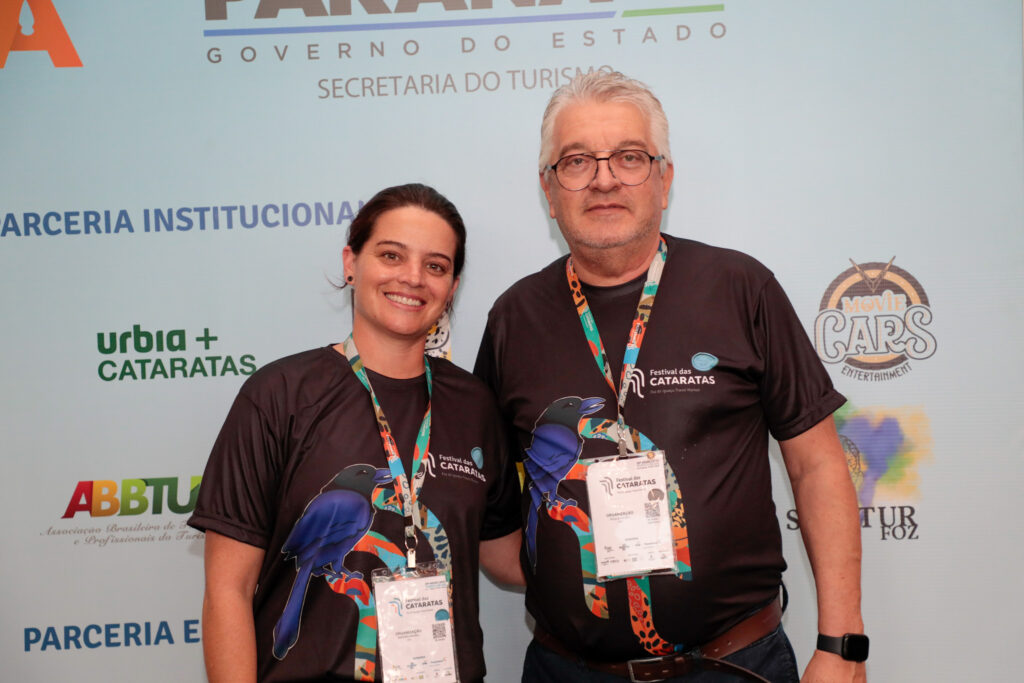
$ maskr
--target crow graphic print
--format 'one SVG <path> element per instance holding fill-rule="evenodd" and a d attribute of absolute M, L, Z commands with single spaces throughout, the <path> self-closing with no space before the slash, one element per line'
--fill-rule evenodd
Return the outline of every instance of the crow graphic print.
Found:
<path fill-rule="evenodd" d="M 375 487 L 393 480 L 389 469 L 371 467 L 367 464 L 354 464 L 343 469 L 310 503 L 295 525 L 282 550 L 286 560 L 294 560 L 297 574 L 282 615 L 274 629 L 274 655 L 281 660 L 295 643 L 299 635 L 302 607 L 310 578 L 323 576 L 338 580 L 357 580 L 365 578 L 358 572 L 351 572 L 344 567 L 344 559 L 369 530 L 374 517 L 372 501 Z"/>
<path fill-rule="evenodd" d="M 527 519 L 525 534 L 528 556 L 532 567 L 536 566 L 536 533 L 539 513 L 542 506 L 549 512 L 555 506 L 562 508 L 576 507 L 576 501 L 562 498 L 557 492 L 558 486 L 578 461 L 584 442 L 579 430 L 580 423 L 584 417 L 601 409 L 604 405 L 604 399 L 569 396 L 553 401 L 538 419 L 534 428 L 531 445 L 525 452 L 524 468 L 530 477 L 528 488 L 531 501 Z"/>
<path fill-rule="evenodd" d="M 303 680 L 379 681 L 375 599 L 371 587 L 371 572 L 405 565 L 404 521 L 368 393 L 353 372 L 347 359 L 328 345 L 267 364 L 246 381 L 229 413 L 211 453 L 190 524 L 264 550 L 253 602 L 258 681 L 267 683 Z M 434 358 L 430 452 L 416 476 L 424 477 L 415 524 L 417 559 L 446 565 L 450 569 L 452 621 L 458 647 L 459 678 L 465 683 L 479 683 L 484 677 L 482 634 L 478 619 L 479 541 L 503 537 L 520 527 L 519 488 L 492 396 L 478 380 L 447 361 Z M 406 472 L 410 472 L 415 441 L 427 404 L 425 379 L 393 379 L 374 375 L 370 378 L 391 426 Z"/>

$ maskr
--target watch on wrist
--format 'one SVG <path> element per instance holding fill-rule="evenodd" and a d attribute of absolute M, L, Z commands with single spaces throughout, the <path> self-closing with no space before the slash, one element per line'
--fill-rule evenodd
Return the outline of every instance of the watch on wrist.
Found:
<path fill-rule="evenodd" d="M 841 636 L 828 636 L 819 634 L 817 640 L 817 649 L 836 654 L 848 661 L 863 662 L 868 658 L 869 646 L 869 639 L 865 634 L 848 633 Z"/>

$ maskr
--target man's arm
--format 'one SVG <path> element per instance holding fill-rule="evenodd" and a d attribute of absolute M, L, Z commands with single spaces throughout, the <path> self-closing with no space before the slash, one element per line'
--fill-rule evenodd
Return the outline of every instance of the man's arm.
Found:
<path fill-rule="evenodd" d="M 253 610 L 253 596 L 265 550 L 261 549 L 208 530 L 205 541 L 205 589 L 202 614 L 203 624 L 203 648 L 208 680 L 212 683 L 256 683 L 256 645 Z"/>
<path fill-rule="evenodd" d="M 502 584 L 522 586 L 526 584 L 520 561 L 520 551 L 522 540 L 522 531 L 519 529 L 505 536 L 480 542 L 480 563 L 487 574 L 495 581 Z"/>
<path fill-rule="evenodd" d="M 857 500 L 842 447 L 835 429 L 833 418 L 829 416 L 805 432 L 780 444 L 793 491 L 802 535 L 816 585 L 819 634 L 834 635 L 863 632 L 860 599 L 861 540 Z M 805 671 L 802 681 L 865 681 L 865 665 L 846 661 L 837 655 L 816 650 Z"/>

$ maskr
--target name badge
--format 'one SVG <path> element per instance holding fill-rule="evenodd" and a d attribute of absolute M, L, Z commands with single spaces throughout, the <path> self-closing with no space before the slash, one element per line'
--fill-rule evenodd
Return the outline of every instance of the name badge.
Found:
<path fill-rule="evenodd" d="M 674 547 L 667 496 L 664 451 L 648 451 L 625 457 L 615 457 L 588 461 L 586 480 L 590 509 L 598 582 L 640 575 L 675 572 Z"/>
<path fill-rule="evenodd" d="M 402 570 L 384 575 L 374 573 L 373 579 L 378 625 L 378 634 L 382 665 L 382 676 L 384 683 L 403 683 L 411 681 L 428 681 L 442 683 L 456 683 L 459 679 L 455 654 L 449 594 L 449 581 L 445 574 L 423 576 L 423 565 L 414 570 Z"/>

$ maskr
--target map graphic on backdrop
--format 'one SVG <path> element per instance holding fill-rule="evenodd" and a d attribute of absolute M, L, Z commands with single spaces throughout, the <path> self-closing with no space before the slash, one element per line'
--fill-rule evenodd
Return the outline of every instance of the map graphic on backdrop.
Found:
<path fill-rule="evenodd" d="M 848 402 L 833 415 L 852 479 L 856 489 L 860 510 L 861 527 L 865 530 L 864 540 L 916 540 L 920 538 L 919 525 L 915 518 L 921 501 L 921 469 L 933 460 L 932 439 L 928 417 L 921 408 L 881 408 L 861 409 Z M 799 521 L 795 508 L 786 511 L 786 528 L 792 531 L 799 529 Z"/>

